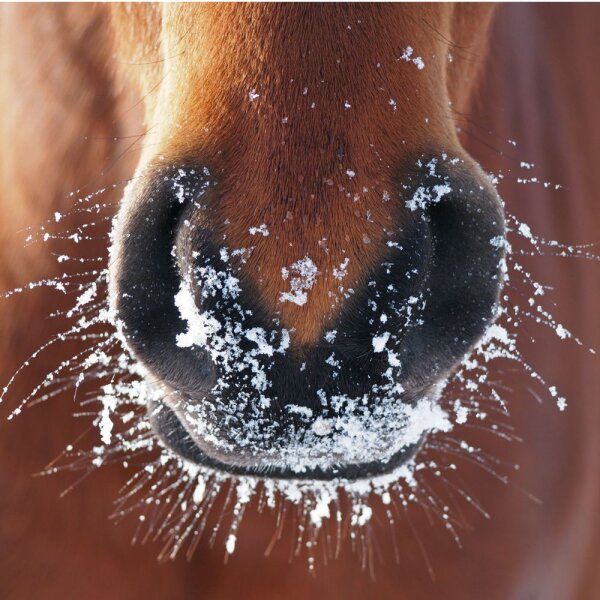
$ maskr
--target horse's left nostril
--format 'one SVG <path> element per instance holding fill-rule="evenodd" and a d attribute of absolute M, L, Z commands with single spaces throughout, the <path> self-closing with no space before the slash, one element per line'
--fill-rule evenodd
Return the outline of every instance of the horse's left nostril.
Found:
<path fill-rule="evenodd" d="M 404 362 L 404 377 L 427 383 L 452 368 L 477 342 L 496 315 L 499 295 L 503 282 L 502 267 L 504 255 L 505 225 L 502 203 L 487 177 L 478 166 L 452 165 L 431 177 L 419 178 L 417 186 L 410 187 L 409 198 L 406 204 L 426 222 L 432 239 L 431 265 L 425 292 L 426 304 L 420 320 L 407 329 L 399 358 Z M 444 189 L 440 199 L 436 189 L 442 182 Z M 415 203 L 415 197 L 419 198 L 424 201 Z"/>

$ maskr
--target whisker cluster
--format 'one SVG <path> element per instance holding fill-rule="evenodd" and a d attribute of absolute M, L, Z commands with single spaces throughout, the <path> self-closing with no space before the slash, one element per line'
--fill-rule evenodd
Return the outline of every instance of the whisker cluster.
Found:
<path fill-rule="evenodd" d="M 72 254 L 54 253 L 58 263 L 75 270 L 53 278 L 31 282 L 4 294 L 4 299 L 42 287 L 75 298 L 71 308 L 50 310 L 50 318 L 66 322 L 64 331 L 51 337 L 25 360 L 2 389 L 0 400 L 4 400 L 34 362 L 58 356 L 57 345 L 73 343 L 76 350 L 60 361 L 11 409 L 9 420 L 26 408 L 70 392 L 78 401 L 78 414 L 93 425 L 41 471 L 45 474 L 69 471 L 80 474 L 69 490 L 93 472 L 110 464 L 120 464 L 130 476 L 116 501 L 112 517 L 116 523 L 130 517 L 139 520 L 133 542 L 159 544 L 159 559 L 172 560 L 182 552 L 189 560 L 203 538 L 212 546 L 222 540 L 226 558 L 235 552 L 244 516 L 250 509 L 274 515 L 274 533 L 264 552 L 268 556 L 288 528 L 296 533 L 291 538 L 290 557 L 305 556 L 310 569 L 340 556 L 345 539 L 359 556 L 362 567 L 372 571 L 378 558 L 375 514 L 386 516 L 397 562 L 402 558 L 396 536 L 397 523 L 404 522 L 411 529 L 431 571 L 426 552 L 414 523 L 414 508 L 419 506 L 429 521 L 441 525 L 460 546 L 461 534 L 471 527 L 462 509 L 466 505 L 485 518 L 491 516 L 475 496 L 464 487 L 459 476 L 460 463 L 471 464 L 503 484 L 510 484 L 510 473 L 517 468 L 465 440 L 472 433 L 489 435 L 509 444 L 522 441 L 510 421 L 510 397 L 513 393 L 501 375 L 516 367 L 532 380 L 528 392 L 540 401 L 551 397 L 561 411 L 568 405 L 565 397 L 526 361 L 519 348 L 521 340 L 529 337 L 527 326 L 550 328 L 559 339 L 585 347 L 585 343 L 555 320 L 549 307 L 552 289 L 538 282 L 521 261 L 524 256 L 548 256 L 599 260 L 592 244 L 568 245 L 534 235 L 528 225 L 508 213 L 506 238 L 491 242 L 504 245 L 506 255 L 502 269 L 505 283 L 496 318 L 476 347 L 466 355 L 444 389 L 439 403 L 452 419 L 453 430 L 428 434 L 415 458 L 388 474 L 355 481 L 339 479 L 330 481 L 288 480 L 234 475 L 189 463 L 164 446 L 154 434 L 148 419 L 148 399 L 158 392 L 151 377 L 129 352 L 117 327 L 108 300 L 108 254 L 87 257 L 81 250 L 85 243 L 107 238 L 106 227 L 113 220 L 114 203 L 102 200 L 105 193 L 117 185 L 78 198 L 74 192 L 72 211 L 52 217 L 36 232 L 27 232 L 26 245 L 56 240 L 73 246 Z M 75 229 L 60 229 L 63 223 L 77 222 Z"/>

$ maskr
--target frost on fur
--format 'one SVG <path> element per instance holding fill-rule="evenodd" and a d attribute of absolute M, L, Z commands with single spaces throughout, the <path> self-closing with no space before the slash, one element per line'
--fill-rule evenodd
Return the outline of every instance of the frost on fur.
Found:
<path fill-rule="evenodd" d="M 361 413 L 362 398 L 336 397 L 326 399 L 334 409 L 329 418 L 315 417 L 309 409 L 289 408 L 310 426 L 309 442 L 299 439 L 274 449 L 279 459 L 299 472 L 315 464 L 310 450 L 320 449 L 319 455 L 345 456 L 357 461 L 374 456 L 381 459 L 428 434 L 415 458 L 388 474 L 352 481 L 340 479 L 321 481 L 235 476 L 189 463 L 162 445 L 153 433 L 147 415 L 148 401 L 162 393 L 129 351 L 107 299 L 108 277 L 106 255 L 91 259 L 78 258 L 77 252 L 97 223 L 111 220 L 111 209 L 101 201 L 104 190 L 74 200 L 73 215 L 55 214 L 39 231 L 28 236 L 27 244 L 59 239 L 73 248 L 57 256 L 59 265 L 80 265 L 80 271 L 26 284 L 5 294 L 5 301 L 15 294 L 45 286 L 59 294 L 73 293 L 73 307 L 64 313 L 51 313 L 70 325 L 35 351 L 4 386 L 1 399 L 8 397 L 15 379 L 26 377 L 28 367 L 66 340 L 79 339 L 81 350 L 55 366 L 11 411 L 11 419 L 28 406 L 91 383 L 95 392 L 80 399 L 85 415 L 91 414 L 99 436 L 91 448 L 69 447 L 47 471 L 78 470 L 89 472 L 115 462 L 135 471 L 124 488 L 114 515 L 117 520 L 136 513 L 139 523 L 136 540 L 154 539 L 162 542 L 161 558 L 173 558 L 184 548 L 189 557 L 204 534 L 213 543 L 221 531 L 226 555 L 233 554 L 239 544 L 239 526 L 249 505 L 275 512 L 279 529 L 285 520 L 296 522 L 295 554 L 305 553 L 310 567 L 314 568 L 317 544 L 325 535 L 337 539 L 328 552 L 337 555 L 342 537 L 349 536 L 353 547 L 364 557 L 369 555 L 373 508 L 382 508 L 393 526 L 402 514 L 422 505 L 458 540 L 460 523 L 449 506 L 449 478 L 464 458 L 504 481 L 492 456 L 462 439 L 464 428 L 471 423 L 511 442 L 515 438 L 508 424 L 509 406 L 503 387 L 492 378 L 493 364 L 511 362 L 525 371 L 539 389 L 563 411 L 568 403 L 559 390 L 529 365 L 518 347 L 526 322 L 553 329 L 558 342 L 584 343 L 553 317 L 545 302 L 551 292 L 522 264 L 524 255 L 597 258 L 586 246 L 566 245 L 536 236 L 529 225 L 507 215 L 508 236 L 490 239 L 489 244 L 506 249 L 503 271 L 505 285 L 497 315 L 480 341 L 436 394 L 408 407 L 397 402 L 400 392 L 395 375 L 401 366 L 393 350 L 394 332 L 385 330 L 386 314 L 381 311 L 382 332 L 372 338 L 372 351 L 386 356 L 389 368 L 386 384 L 372 392 L 381 396 L 380 408 L 368 417 Z M 252 404 L 258 418 L 269 401 L 269 358 L 289 350 L 289 333 L 284 329 L 270 331 L 245 326 L 243 311 L 229 322 L 197 309 L 189 279 L 184 279 L 173 301 L 187 327 L 175 340 L 179 347 L 205 347 L 224 370 L 246 371 L 253 384 L 255 396 L 236 400 Z M 421 160 L 416 166 L 437 181 L 430 188 L 420 187 L 407 199 L 384 194 L 383 202 L 402 201 L 407 211 L 424 210 L 453 192 L 450 185 L 437 171 L 442 162 L 459 160 L 445 155 Z M 280 301 L 304 306 L 321 274 L 309 255 L 282 269 Z M 200 278 L 202 294 L 223 294 L 235 300 L 240 283 L 233 273 L 206 265 L 201 272 L 188 275 Z M 190 422 L 210 436 L 210 426 L 201 409 L 190 415 Z M 343 282 L 351 259 L 347 258 L 332 271 L 333 280 Z M 528 296 L 516 303 L 508 299 L 515 284 L 530 290 Z M 186 173 L 180 168 L 172 183 L 177 202 L 186 201 L 178 182 Z M 404 308 L 407 320 L 417 313 L 421 298 L 411 297 Z M 421 484 L 424 472 L 440 482 L 436 495 Z M 269 236 L 268 226 L 261 222 L 249 230 L 252 236 Z M 59 229 L 74 216 L 83 223 L 68 232 Z M 401 58 L 423 68 L 410 47 Z M 464 500 L 485 514 L 473 496 L 461 490 Z M 240 249 L 224 248 L 220 254 L 224 261 Z M 330 355 L 324 368 L 336 369 L 336 356 Z M 241 339 L 253 345 L 249 352 L 241 352 Z M 334 341 L 337 331 L 327 331 L 324 342 Z M 260 96 L 251 90 L 250 102 Z"/>

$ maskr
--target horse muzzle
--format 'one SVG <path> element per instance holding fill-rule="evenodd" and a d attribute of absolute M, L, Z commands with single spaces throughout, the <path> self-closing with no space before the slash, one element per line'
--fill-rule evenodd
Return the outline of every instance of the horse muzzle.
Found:
<path fill-rule="evenodd" d="M 263 305 L 252 278 L 243 268 L 244 250 L 223 244 L 215 214 L 219 191 L 209 169 L 185 162 L 168 169 L 150 169 L 127 194 L 114 228 L 110 279 L 112 307 L 125 344 L 149 372 L 154 392 L 147 408 L 151 424 L 165 445 L 189 461 L 225 471 L 266 477 L 315 479 L 362 478 L 388 472 L 413 458 L 428 432 L 451 429 L 449 417 L 439 406 L 439 396 L 449 375 L 474 346 L 496 316 L 503 275 L 505 225 L 501 201 L 485 175 L 475 164 L 433 161 L 424 168 L 400 170 L 397 189 L 398 227 L 388 232 L 385 255 L 361 277 L 317 342 L 300 344 L 278 315 Z M 297 294 L 306 292 L 315 269 L 309 256 L 294 274 Z"/>

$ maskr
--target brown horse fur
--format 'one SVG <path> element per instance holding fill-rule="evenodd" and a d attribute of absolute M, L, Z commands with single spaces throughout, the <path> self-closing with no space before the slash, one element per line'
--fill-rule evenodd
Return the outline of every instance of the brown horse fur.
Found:
<path fill-rule="evenodd" d="M 308 311 L 286 304 L 283 320 L 295 329 L 299 343 L 314 340 L 332 314 L 330 273 L 350 251 L 351 279 L 356 282 L 378 252 L 378 231 L 392 218 L 373 198 L 391 184 L 391 171 L 398 161 L 431 148 L 431 131 L 436 131 L 435 146 L 466 156 L 461 141 L 493 165 L 499 156 L 476 141 L 484 135 L 470 121 L 527 136 L 526 149 L 569 186 L 569 204 L 538 210 L 550 216 L 552 233 L 593 240 L 598 223 L 598 210 L 587 220 L 593 189 L 594 158 L 600 151 L 595 102 L 600 91 L 597 77 L 586 86 L 596 62 L 588 53 L 598 34 L 598 10 L 506 8 L 494 32 L 487 87 L 480 94 L 478 117 L 466 113 L 487 37 L 490 6 L 334 6 L 119 6 L 109 15 L 105 6 L 2 6 L 2 65 L 2 206 L 0 280 L 4 289 L 54 274 L 46 245 L 22 252 L 18 232 L 68 208 L 71 190 L 89 191 L 130 177 L 135 167 L 134 142 L 143 139 L 138 169 L 161 154 L 169 160 L 199 152 L 221 176 L 223 235 L 238 246 L 257 245 L 246 271 L 257 283 L 263 302 L 273 307 L 280 289 L 270 285 L 282 269 L 307 253 L 304 244 L 328 237 L 329 252 L 319 258 L 320 278 Z M 383 542 L 379 553 L 386 559 L 372 583 L 349 552 L 310 578 L 302 561 L 287 563 L 287 548 L 278 547 L 268 559 L 261 556 L 274 523 L 264 516 L 250 515 L 243 526 L 239 551 L 226 568 L 217 555 L 202 544 L 191 563 L 155 564 L 156 547 L 129 547 L 130 525 L 114 528 L 105 518 L 124 476 L 121 470 L 106 470 L 59 500 L 64 478 L 29 479 L 81 431 L 68 396 L 29 412 L 1 430 L 0 595 L 4 598 L 191 598 L 271 597 L 500 598 L 517 597 L 594 598 L 600 591 L 597 575 L 598 450 L 592 389 L 583 382 L 591 365 L 579 356 L 554 354 L 547 362 L 575 400 L 566 417 L 548 418 L 547 412 L 517 407 L 515 420 L 527 437 L 525 447 L 504 452 L 522 463 L 520 483 L 542 498 L 542 507 L 522 498 L 516 486 L 499 487 L 466 466 L 462 476 L 477 491 L 492 521 L 476 520 L 461 549 L 414 517 L 437 577 L 432 582 L 406 522 L 397 526 L 402 563 L 394 567 L 392 548 Z M 6 380 L 25 357 L 53 333 L 55 325 L 37 318 L 47 313 L 48 295 L 40 291 L 0 304 L 2 379 Z M 598 292 L 597 274 L 579 267 L 579 326 L 588 327 Z M 427 75 L 415 86 L 416 69 L 398 69 L 394 61 L 409 43 L 427 62 Z M 356 213 L 337 218 L 336 208 L 346 195 L 358 195 Z M 269 237 L 248 239 L 248 227 L 268 224 Z M 364 245 L 364 214 L 371 210 L 375 225 Z M 29 378 L 41 380 L 49 368 L 44 363 L 29 370 Z M 380 93 L 396 100 L 398 109 L 383 112 Z M 141 100 L 131 99 L 128 82 L 137 79 Z M 315 46 L 324 49 L 313 61 L 301 60 Z M 551 436 L 540 434 L 536 419 L 544 419 Z M 453 62 L 426 60 L 452 52 Z M 459 142 L 454 124 L 470 132 Z M 337 165 L 319 158 L 340 155 Z M 357 174 L 352 180 L 346 176 L 347 163 Z M 247 96 L 252 89 L 260 95 L 252 103 Z M 296 12 L 293 24 L 281 15 Z M 303 227 L 316 222 L 308 238 Z M 515 203 L 525 192 L 514 189 Z M 352 108 L 339 110 L 347 98 Z M 138 112 L 145 106 L 145 126 Z M 596 322 L 591 338 L 599 340 Z M 553 113 L 542 105 L 553 101 Z"/>
<path fill-rule="evenodd" d="M 344 287 L 355 288 L 386 249 L 383 232 L 398 222 L 397 205 L 381 202 L 382 193 L 394 189 L 398 167 L 421 151 L 440 148 L 452 156 L 463 154 L 453 124 L 451 106 L 464 110 L 478 61 L 432 60 L 426 77 L 399 59 L 410 42 L 429 58 L 447 54 L 446 39 L 478 49 L 482 59 L 491 6 L 469 7 L 463 12 L 452 7 L 361 5 L 307 5 L 281 6 L 253 4 L 226 6 L 168 5 L 151 9 L 152 18 L 147 22 L 147 7 L 118 9 L 114 18 L 119 56 L 136 66 L 124 68 L 125 77 L 137 79 L 146 107 L 146 126 L 152 129 L 152 146 L 142 156 L 140 169 L 159 155 L 168 163 L 187 156 L 210 165 L 219 181 L 218 222 L 224 223 L 216 235 L 232 248 L 254 248 L 242 270 L 258 291 L 263 305 L 271 312 L 280 310 L 283 325 L 293 330 L 297 343 L 310 343 L 322 336 L 324 325 L 342 305 L 331 301 L 339 283 L 334 276 L 335 269 L 349 258 Z M 310 254 L 320 273 L 305 306 L 278 302 L 282 287 L 281 270 Z M 251 235 L 249 229 L 265 223 L 270 236 Z M 353 202 L 353 211 L 347 211 L 349 197 Z M 249 93 L 259 94 L 252 102 Z"/>

